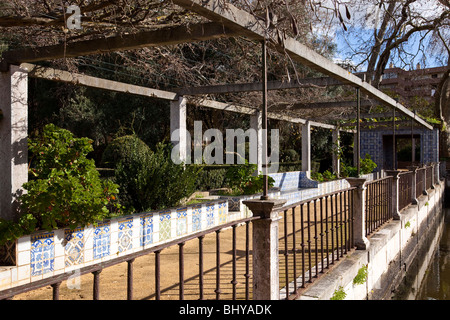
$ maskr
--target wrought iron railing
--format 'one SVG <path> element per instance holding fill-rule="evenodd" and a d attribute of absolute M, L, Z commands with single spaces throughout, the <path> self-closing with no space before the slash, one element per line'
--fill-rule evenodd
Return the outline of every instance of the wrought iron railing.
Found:
<path fill-rule="evenodd" d="M 365 183 L 363 189 L 350 188 L 326 194 L 277 209 L 281 219 L 279 225 L 279 255 L 280 287 L 284 286 L 284 293 L 286 298 L 298 297 L 302 290 L 353 249 L 355 245 L 354 233 L 355 223 L 354 214 L 363 208 L 356 208 L 355 193 L 364 191 L 364 216 L 366 238 L 371 236 L 377 229 L 393 218 L 394 179 L 391 175 L 383 178 Z M 124 256 L 81 268 L 76 270 L 79 276 L 92 273 L 92 298 L 98 300 L 101 296 L 100 275 L 103 270 L 126 262 L 126 297 L 130 300 L 134 298 L 134 263 L 136 258 L 152 254 L 154 258 L 154 274 L 151 278 L 153 291 L 147 296 L 157 300 L 164 299 L 167 290 L 161 282 L 161 274 L 166 271 L 161 266 L 161 262 L 165 257 L 163 253 L 170 248 L 172 257 L 175 251 L 177 256 L 176 271 L 171 280 L 170 290 L 172 297 L 176 291 L 176 299 L 252 299 L 252 261 L 251 234 L 252 222 L 260 217 L 251 217 L 227 223 Z M 400 173 L 398 177 L 398 210 L 401 211 L 409 205 L 413 199 L 421 194 L 425 187 L 430 188 L 431 175 L 428 168 L 420 168 L 415 172 Z M 59 300 L 61 283 L 74 276 L 73 271 L 0 291 L 0 300 L 46 286 L 52 286 L 52 299 Z M 186 243 L 197 245 L 197 250 L 185 253 Z M 191 265 L 198 265 L 198 269 L 193 274 Z M 417 194 L 413 197 L 413 187 L 415 183 Z M 204 286 L 206 273 L 208 277 L 208 286 Z M 226 231 L 227 243 L 221 238 Z M 186 265 L 191 266 L 186 278 Z M 205 253 L 205 239 L 209 241 Z M 228 255 L 224 262 L 224 249 Z M 205 271 L 205 262 L 209 267 Z"/>
<path fill-rule="evenodd" d="M 280 265 L 280 285 L 285 284 L 284 292 L 287 298 L 293 298 L 305 287 L 346 254 L 354 247 L 353 238 L 353 193 L 356 188 L 348 188 L 297 203 L 284 208 L 280 213 L 283 218 L 280 228 L 280 263 L 285 266 Z"/>
<path fill-rule="evenodd" d="M 154 255 L 154 271 L 153 282 L 149 287 L 154 287 L 154 292 L 149 292 L 147 296 L 157 300 L 164 299 L 164 291 L 170 289 L 171 295 L 178 290 L 177 299 L 181 300 L 185 299 L 185 287 L 189 285 L 189 299 L 221 299 L 226 291 L 226 299 L 251 299 L 251 258 L 250 236 L 251 221 L 259 218 L 250 217 L 225 224 L 153 247 L 124 256 L 116 258 L 94 265 L 77 269 L 77 276 L 93 273 L 92 300 L 99 300 L 101 296 L 101 272 L 106 269 L 123 263 L 127 263 L 127 292 L 126 297 L 130 300 L 134 299 L 134 279 L 133 275 L 135 258 Z M 55 301 L 60 299 L 60 283 L 74 277 L 74 272 L 68 272 L 9 289 L 0 291 L 0 299 L 7 299 L 26 292 L 48 286 L 52 286 L 52 297 Z M 161 267 L 162 252 L 167 249 L 175 249 L 178 245 L 178 274 L 173 274 L 171 286 L 163 287 L 161 283 L 161 272 L 166 272 Z M 203 239 L 207 236 L 215 235 L 215 245 L 208 244 L 208 254 L 211 255 L 210 250 L 214 250 L 216 262 L 212 270 L 204 270 L 205 256 Z M 220 237 L 225 230 L 231 233 L 231 258 L 229 262 L 221 260 L 223 253 L 221 249 L 223 242 Z M 185 255 L 184 250 L 185 244 L 189 241 L 194 241 L 198 240 L 198 250 L 195 258 L 193 254 Z M 244 243 L 240 243 L 240 247 L 245 247 L 238 256 L 236 231 L 239 226 L 245 228 Z M 198 265 L 198 271 L 196 275 L 185 279 L 185 265 Z M 205 277 L 208 272 L 208 284 L 212 284 L 210 279 L 215 277 L 215 288 L 205 288 Z M 227 268 L 227 274 L 222 274 L 225 264 Z M 237 266 L 238 257 L 242 262 Z M 150 275 L 147 281 L 152 282 L 152 278 Z"/>
<path fill-rule="evenodd" d="M 430 189 L 432 187 L 433 175 L 433 167 L 429 166 L 428 165 L 425 169 L 425 176 L 426 190 Z"/>
<path fill-rule="evenodd" d="M 425 172 L 426 168 L 418 168 L 416 172 L 416 197 L 417 197 L 423 193 L 425 185 Z"/>
<path fill-rule="evenodd" d="M 365 208 L 365 215 L 366 237 L 371 234 L 382 225 L 393 218 L 392 205 L 392 185 L 393 177 L 389 176 L 366 183 Z"/>
<path fill-rule="evenodd" d="M 410 171 L 399 174 L 399 189 L 398 193 L 399 199 L 398 198 L 399 207 L 399 211 L 400 211 L 406 208 L 411 202 L 413 198 L 412 191 L 413 193 L 413 185 L 412 187 L 414 175 L 412 171 Z"/>

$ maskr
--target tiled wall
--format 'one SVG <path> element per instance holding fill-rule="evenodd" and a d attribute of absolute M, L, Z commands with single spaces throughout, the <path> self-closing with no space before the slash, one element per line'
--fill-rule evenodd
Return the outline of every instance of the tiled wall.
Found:
<path fill-rule="evenodd" d="M 74 230 L 66 229 L 60 229 L 49 232 L 39 232 L 19 238 L 14 245 L 0 252 L 4 254 L 8 253 L 15 257 L 15 266 L 0 266 L 0 290 L 6 289 L 77 269 L 149 248 L 187 235 L 236 220 L 244 218 L 243 214 L 236 212 L 229 214 L 227 201 L 221 200 L 181 208 L 137 214 L 104 221 L 95 226 L 79 227 Z"/>
<path fill-rule="evenodd" d="M 274 173 L 268 175 L 275 180 L 273 187 L 280 188 L 281 191 L 290 191 L 295 190 L 301 188 L 313 188 L 318 186 L 318 182 L 310 179 L 306 177 L 306 172 L 302 171 L 293 171 L 295 172 Z"/>
<path fill-rule="evenodd" d="M 370 154 L 371 158 L 378 166 L 376 170 L 378 171 L 384 168 L 384 158 L 392 157 L 391 149 L 389 149 L 390 154 L 384 154 L 383 147 L 383 135 L 392 136 L 392 130 L 361 130 L 361 150 L 360 154 L 363 158 L 366 154 Z M 425 129 L 414 129 L 412 134 L 420 135 L 420 140 L 422 151 L 423 163 L 428 164 L 432 162 L 439 162 L 439 133 L 438 129 L 431 130 Z M 396 131 L 396 135 L 410 135 L 411 131 L 408 129 L 400 129 Z"/>

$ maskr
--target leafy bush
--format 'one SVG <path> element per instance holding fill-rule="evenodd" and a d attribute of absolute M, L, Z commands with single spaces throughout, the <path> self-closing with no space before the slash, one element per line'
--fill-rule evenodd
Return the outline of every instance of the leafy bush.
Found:
<path fill-rule="evenodd" d="M 360 159 L 360 174 L 368 174 L 373 172 L 373 171 L 377 166 L 377 165 L 371 158 L 369 154 L 366 154 L 364 158 Z M 346 165 L 345 163 L 341 162 L 341 176 L 344 177 L 356 177 L 357 175 L 357 168 L 352 166 Z"/>
<path fill-rule="evenodd" d="M 283 162 L 298 162 L 300 159 L 300 157 L 298 153 L 293 149 L 287 149 L 281 153 L 280 157 Z"/>
<path fill-rule="evenodd" d="M 213 189 L 216 189 L 224 187 L 226 177 L 226 173 L 230 165 L 202 165 L 202 171 L 200 172 L 196 181 L 196 190 L 200 190 L 205 191 Z"/>
<path fill-rule="evenodd" d="M 360 168 L 361 174 L 368 174 L 373 172 L 373 171 L 377 166 L 377 164 L 373 161 L 371 160 L 371 156 L 368 154 L 366 154 L 364 158 L 360 160 Z"/>
<path fill-rule="evenodd" d="M 86 138 L 75 138 L 70 131 L 49 124 L 44 127 L 42 134 L 29 140 L 30 164 L 29 172 L 30 180 L 22 186 L 27 192 L 20 196 L 22 214 L 16 223 L 9 221 L 0 221 L 0 228 L 1 240 L 12 240 L 22 235 L 41 229 L 49 230 L 68 226 L 73 229 L 79 225 L 85 225 L 98 222 L 109 216 L 113 210 L 117 212 L 121 210 L 117 200 L 118 186 L 110 181 L 100 179 L 93 160 L 86 157 L 93 150 L 92 141 Z"/>
<path fill-rule="evenodd" d="M 249 195 L 258 193 L 263 191 L 263 186 L 264 182 L 263 175 L 253 175 L 257 168 L 257 164 L 249 164 L 247 161 L 245 165 L 234 166 L 227 170 L 226 179 L 227 184 L 232 190 L 232 195 Z M 274 183 L 274 179 L 268 176 L 268 187 L 270 188 Z"/>
<path fill-rule="evenodd" d="M 377 167 L 376 163 L 372 161 L 370 155 L 366 154 L 365 158 L 360 160 L 360 174 L 368 174 L 373 172 L 373 170 Z M 322 173 L 316 172 L 311 172 L 311 177 L 312 179 L 320 182 L 333 180 L 337 179 L 337 176 L 328 170 L 327 170 Z M 357 168 L 346 164 L 342 161 L 340 165 L 340 176 L 345 178 L 346 177 L 357 177 Z"/>
<path fill-rule="evenodd" d="M 329 171 L 330 170 L 327 170 L 322 173 L 316 172 L 312 172 L 311 174 L 311 178 L 314 180 L 321 182 L 333 180 L 337 179 L 337 176 Z"/>
<path fill-rule="evenodd" d="M 311 175 L 311 179 L 319 182 L 323 182 L 324 180 L 322 173 L 318 172 L 312 172 Z"/>
<path fill-rule="evenodd" d="M 152 150 L 140 139 L 134 135 L 127 135 L 113 140 L 106 148 L 102 156 L 102 162 L 103 166 L 115 169 L 114 174 L 113 181 L 119 185 L 120 193 L 120 200 L 123 205 L 125 210 L 129 213 L 136 209 L 143 210 L 146 195 L 145 190 L 147 163 L 151 162 Z"/>
<path fill-rule="evenodd" d="M 112 147 L 105 150 L 106 154 L 103 162 L 111 164 L 115 160 L 113 168 L 115 169 L 114 180 L 119 186 L 120 192 L 120 201 L 125 207 L 127 212 L 153 210 L 161 209 L 178 205 L 182 199 L 191 195 L 195 190 L 195 184 L 200 168 L 194 165 L 185 168 L 183 164 L 176 164 L 171 161 L 171 144 L 158 144 L 154 152 L 141 140 L 135 136 L 127 136 L 116 139 L 112 143 Z"/>
<path fill-rule="evenodd" d="M 135 135 L 128 135 L 117 138 L 107 145 L 103 153 L 101 162 L 104 167 L 109 168 L 115 168 L 116 164 L 122 161 L 132 161 L 131 157 L 136 155 L 140 155 L 143 157 L 149 157 L 152 152 L 145 142 L 140 139 Z"/>

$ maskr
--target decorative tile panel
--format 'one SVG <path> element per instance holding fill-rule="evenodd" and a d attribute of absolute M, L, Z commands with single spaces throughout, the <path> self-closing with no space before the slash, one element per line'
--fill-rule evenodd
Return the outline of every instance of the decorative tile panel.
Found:
<path fill-rule="evenodd" d="M 160 222 L 159 231 L 160 242 L 161 241 L 167 240 L 171 238 L 171 212 L 172 211 L 169 210 L 160 212 L 159 213 Z"/>
<path fill-rule="evenodd" d="M 80 227 L 73 230 L 65 229 L 64 233 L 65 247 L 64 245 L 65 251 L 65 266 L 68 267 L 75 265 L 82 264 L 84 261 L 84 228 Z"/>
<path fill-rule="evenodd" d="M 223 224 L 227 223 L 228 211 L 226 210 L 227 202 L 225 201 L 218 204 L 218 208 L 219 224 Z"/>
<path fill-rule="evenodd" d="M 187 233 L 187 208 L 181 208 L 176 211 L 177 215 L 177 236 L 181 236 Z"/>
<path fill-rule="evenodd" d="M 207 205 L 206 203 L 206 223 L 207 227 L 215 226 L 214 225 L 214 213 L 215 205 L 213 204 L 208 203 Z"/>
<path fill-rule="evenodd" d="M 194 232 L 201 231 L 202 209 L 202 205 L 197 205 L 192 208 L 192 231 Z"/>
<path fill-rule="evenodd" d="M 140 245 L 143 246 L 153 243 L 153 213 L 149 213 L 142 215 L 140 218 Z"/>
<path fill-rule="evenodd" d="M 42 275 L 46 273 L 54 271 L 54 238 L 53 240 L 54 232 L 46 232 L 48 233 L 37 234 L 31 236 L 31 249 L 30 253 L 31 271 L 31 276 L 35 276 Z"/>
<path fill-rule="evenodd" d="M 0 291 L 28 283 L 42 280 L 43 278 L 77 270 L 84 267 L 89 267 L 104 261 L 132 254 L 137 251 L 160 245 L 175 238 L 198 232 L 231 221 L 242 218 L 242 212 L 238 211 L 228 214 L 228 200 L 214 201 L 181 208 L 142 213 L 123 217 L 119 217 L 72 230 L 68 228 L 58 229 L 51 232 L 41 232 L 21 237 L 14 242 L 0 248 L 0 259 L 8 260 L 17 267 L 3 268 L 0 272 Z"/>
<path fill-rule="evenodd" d="M 93 253 L 94 259 L 99 259 L 103 257 L 108 256 L 110 253 L 111 229 L 110 231 L 110 221 L 104 221 L 106 222 L 99 223 L 97 227 L 96 226 L 94 230 L 93 245 Z"/>
<path fill-rule="evenodd" d="M 119 253 L 125 252 L 126 251 L 132 249 L 132 238 L 133 218 L 129 217 L 118 222 L 118 249 Z"/>

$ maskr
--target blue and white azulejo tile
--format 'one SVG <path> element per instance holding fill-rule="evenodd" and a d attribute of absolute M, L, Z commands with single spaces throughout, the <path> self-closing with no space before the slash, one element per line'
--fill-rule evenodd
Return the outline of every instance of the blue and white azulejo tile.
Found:
<path fill-rule="evenodd" d="M 46 233 L 37 234 L 31 236 L 31 249 L 30 253 L 31 271 L 31 275 L 34 276 L 42 275 L 46 273 L 54 271 L 54 249 L 55 251 L 54 242 L 54 232 L 48 232 Z"/>

